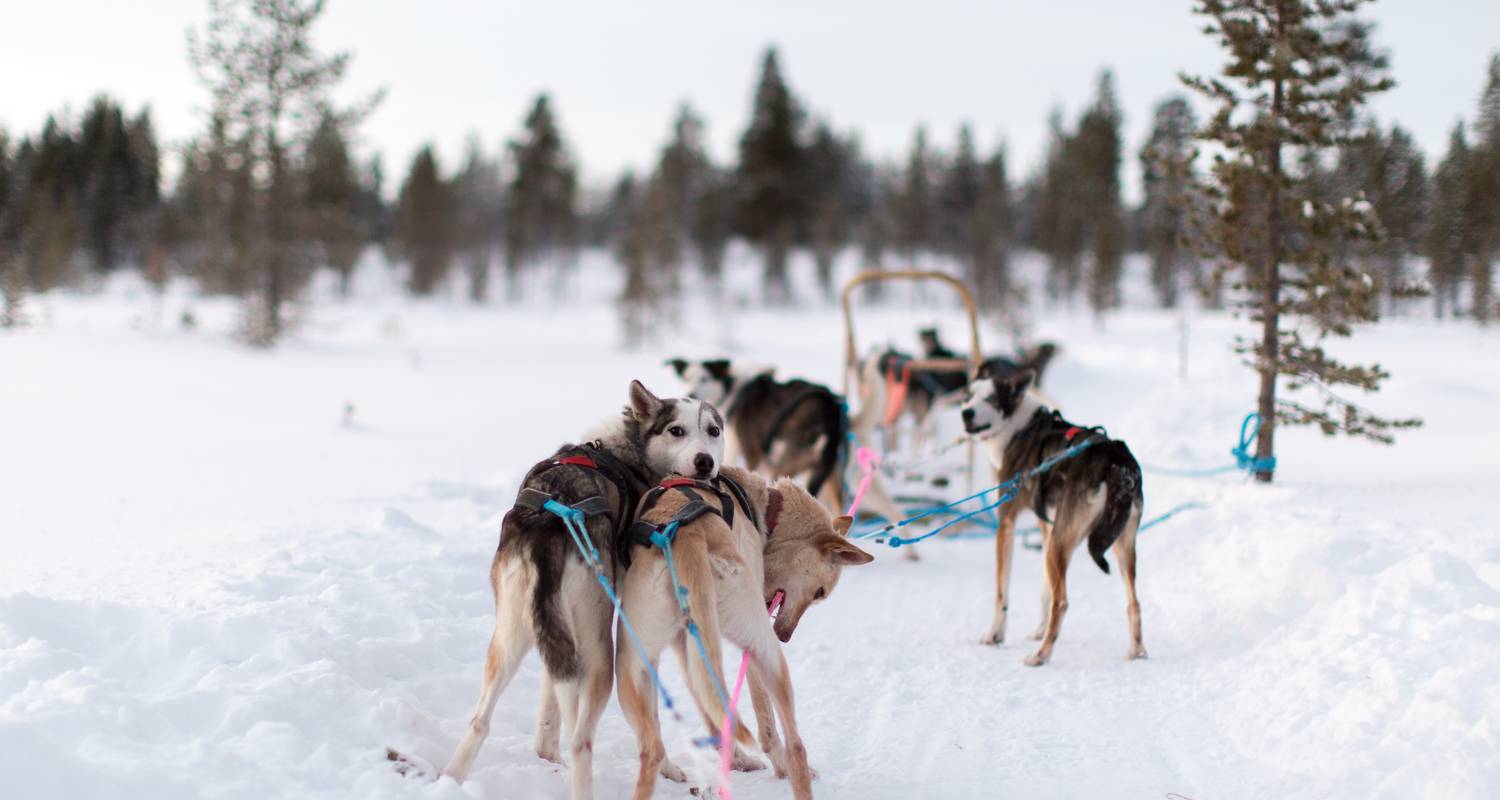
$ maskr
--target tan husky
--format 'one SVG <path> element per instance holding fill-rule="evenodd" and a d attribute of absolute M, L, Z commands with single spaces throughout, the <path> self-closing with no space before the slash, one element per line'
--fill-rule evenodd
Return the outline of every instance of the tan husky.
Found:
<path fill-rule="evenodd" d="M 729 689 L 721 670 L 721 636 L 751 654 L 749 680 L 761 749 L 769 756 L 778 777 L 790 777 L 796 798 L 811 798 L 811 774 L 796 722 L 791 677 L 777 639 L 788 642 L 807 608 L 831 594 L 844 567 L 869 563 L 873 558 L 846 539 L 852 518 L 836 517 L 793 481 L 783 478 L 770 485 L 758 474 L 725 466 L 717 484 L 683 481 L 643 500 L 640 518 L 648 530 L 637 527 L 630 546 L 631 565 L 621 585 L 622 604 L 654 666 L 666 646 L 674 645 L 698 709 L 716 734 L 722 727 L 725 709 L 714 683 Z M 685 774 L 667 759 L 660 733 L 655 697 L 649 673 L 622 626 L 616 637 L 616 666 L 619 703 L 639 740 L 640 768 L 634 797 L 641 800 L 651 797 L 658 770 L 673 780 L 685 780 Z M 663 550 L 648 543 L 650 526 L 663 526 L 696 501 L 711 510 L 679 525 L 672 546 L 673 562 L 706 650 L 711 671 L 689 640 Z M 783 594 L 782 609 L 772 627 L 765 611 L 777 591 Z M 735 741 L 751 744 L 749 730 L 736 724 Z M 785 743 L 778 737 L 774 717 L 779 716 L 785 731 Z M 743 769 L 746 756 L 737 753 L 736 762 Z"/>

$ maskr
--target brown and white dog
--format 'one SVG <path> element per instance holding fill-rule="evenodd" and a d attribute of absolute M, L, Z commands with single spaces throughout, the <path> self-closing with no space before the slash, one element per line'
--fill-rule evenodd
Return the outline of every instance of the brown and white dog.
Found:
<path fill-rule="evenodd" d="M 982 440 L 1000 482 L 1034 468 L 1072 447 L 1093 439 L 1086 448 L 1023 483 L 1016 497 L 1001 507 L 996 540 L 996 591 L 993 623 L 981 642 L 994 645 L 1004 641 L 1009 595 L 1010 564 L 1016 519 L 1024 508 L 1032 507 L 1042 527 L 1044 568 L 1041 622 L 1031 638 L 1042 640 L 1039 650 L 1024 662 L 1031 667 L 1048 662 L 1068 603 L 1065 578 L 1071 554 L 1085 540 L 1092 560 L 1107 574 L 1110 568 L 1103 555 L 1113 548 L 1126 589 L 1130 643 L 1127 659 L 1145 658 L 1136 590 L 1136 536 L 1143 505 L 1141 469 L 1124 442 L 1106 437 L 1101 430 L 1075 426 L 1044 405 L 1032 390 L 1035 373 L 1024 369 L 1006 378 L 981 378 L 971 383 L 961 413 L 966 432 Z"/>
<path fill-rule="evenodd" d="M 689 641 L 664 553 L 640 535 L 632 535 L 631 562 L 621 587 L 622 604 L 654 666 L 665 648 L 672 645 L 683 667 L 694 700 L 713 733 L 720 731 L 725 710 L 713 683 L 727 687 L 721 668 L 721 637 L 750 653 L 749 683 L 762 750 L 769 756 L 778 777 L 790 777 L 795 798 L 811 798 L 811 774 L 797 724 L 790 673 L 777 640 L 788 642 L 807 609 L 831 594 L 844 567 L 869 563 L 873 558 L 846 538 L 852 521 L 848 516 L 832 517 L 825 507 L 794 482 L 784 478 L 771 483 L 749 471 L 723 466 L 719 475 L 742 488 L 730 493 L 704 482 L 670 488 L 644 501 L 640 522 L 660 528 L 696 499 L 713 510 L 678 526 L 672 548 L 677 575 L 708 654 L 707 665 Z M 646 667 L 622 627 L 615 638 L 618 700 L 640 743 L 640 765 L 634 798 L 650 798 L 658 771 L 674 780 L 685 780 L 685 774 L 667 759 L 660 733 L 655 694 Z M 765 612 L 776 592 L 783 593 L 782 609 L 772 628 Z M 736 742 L 750 744 L 749 731 L 736 725 Z M 785 743 L 777 734 L 775 718 L 779 717 L 785 732 Z M 736 765 L 744 768 L 745 755 L 736 753 Z"/>

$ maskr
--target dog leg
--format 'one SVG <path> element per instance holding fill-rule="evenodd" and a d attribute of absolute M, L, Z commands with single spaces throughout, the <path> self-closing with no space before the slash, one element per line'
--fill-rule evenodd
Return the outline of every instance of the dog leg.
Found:
<path fill-rule="evenodd" d="M 1077 541 L 1070 530 L 1055 525 L 1053 535 L 1048 536 L 1044 546 L 1045 580 L 1049 587 L 1051 598 L 1050 609 L 1047 626 L 1040 648 L 1023 662 L 1028 666 L 1039 666 L 1045 664 L 1049 659 L 1068 605 L 1065 580 L 1070 554 L 1067 545 Z"/>
<path fill-rule="evenodd" d="M 981 640 L 981 644 L 996 645 L 1003 643 L 1004 639 L 1008 608 L 1009 588 L 1015 524 L 1020 508 L 1017 503 L 1012 502 L 1001 506 L 996 538 L 996 589 L 994 615 L 991 626 L 986 634 Z"/>
<path fill-rule="evenodd" d="M 535 749 L 538 756 L 544 760 L 555 763 L 562 763 L 559 748 L 561 715 L 554 686 L 549 674 L 544 670 L 542 675 L 538 719 L 535 737 Z"/>
<path fill-rule="evenodd" d="M 459 746 L 443 773 L 462 783 L 474 763 L 474 758 L 489 733 L 489 717 L 495 713 L 495 703 L 520 666 L 520 659 L 531 651 L 532 639 L 531 629 L 522 617 L 522 611 L 529 605 L 524 601 L 529 591 L 518 570 L 509 570 L 508 581 L 497 571 L 499 582 L 495 605 L 495 630 L 489 638 L 489 648 L 484 655 L 484 686 L 478 697 L 478 705 Z"/>
<path fill-rule="evenodd" d="M 1050 614 L 1051 595 L 1048 583 L 1045 579 L 1040 582 L 1040 619 L 1037 627 L 1027 638 L 1034 641 L 1040 641 L 1044 636 Z M 1051 524 L 1039 521 L 1039 525 L 1042 535 L 1042 546 L 1044 553 L 1051 534 Z"/>
<path fill-rule="evenodd" d="M 1132 517 L 1125 532 L 1115 543 L 1113 548 L 1126 590 L 1128 623 L 1131 644 L 1127 654 L 1127 660 L 1142 659 L 1146 658 L 1147 654 L 1142 642 L 1140 610 L 1135 587 L 1136 567 L 1136 553 L 1135 544 L 1139 513 L 1135 512 Z"/>
<path fill-rule="evenodd" d="M 788 775 L 785 757 L 775 720 L 775 716 L 769 694 L 760 679 L 758 671 L 752 665 L 747 678 L 753 706 L 757 720 L 758 736 L 761 749 L 768 757 L 772 763 L 773 771 L 777 778 L 785 779 Z"/>
<path fill-rule="evenodd" d="M 779 647 L 755 648 L 751 666 L 768 691 L 785 732 L 785 747 L 783 756 L 786 763 L 786 772 L 792 785 L 795 800 L 811 800 L 811 771 L 808 764 L 806 749 L 798 730 L 795 715 L 795 704 L 788 666 Z"/>
<path fill-rule="evenodd" d="M 601 643 L 596 655 L 587 666 L 579 692 L 570 745 L 571 760 L 572 794 L 573 800 L 586 800 L 592 797 L 592 766 L 594 738 L 599 720 L 608 704 L 612 688 L 612 666 L 608 641 Z M 607 634 L 608 625 L 607 621 L 602 628 Z"/>

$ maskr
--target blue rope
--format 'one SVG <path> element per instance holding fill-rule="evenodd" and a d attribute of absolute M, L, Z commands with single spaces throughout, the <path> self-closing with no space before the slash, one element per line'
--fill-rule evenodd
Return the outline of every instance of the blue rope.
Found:
<path fill-rule="evenodd" d="M 555 499 L 548 499 L 542 508 L 561 519 L 586 563 L 593 569 L 596 578 L 608 597 L 627 632 L 634 648 L 643 663 L 665 706 L 679 723 L 682 719 L 651 660 L 647 657 L 645 649 L 636 631 L 623 610 L 621 601 L 605 574 L 597 549 L 588 535 L 583 512 L 561 503 Z"/>
<path fill-rule="evenodd" d="M 1005 482 L 944 505 L 927 510 L 874 530 L 857 535 L 851 534 L 851 538 L 876 538 L 896 547 L 917 542 L 930 537 L 943 530 L 978 514 L 995 509 L 1014 498 L 1025 482 L 1048 471 L 1062 461 L 1077 456 L 1103 437 L 1090 437 L 1072 446 L 1032 468 L 1016 475 Z M 883 534 L 890 533 L 933 514 L 945 511 L 963 503 L 986 496 L 999 490 L 1004 495 L 990 505 L 958 517 L 919 537 L 907 538 L 896 536 L 884 537 Z"/>
<path fill-rule="evenodd" d="M 1250 450 L 1256 439 L 1261 425 L 1261 418 L 1257 413 L 1252 412 L 1245 417 L 1242 423 L 1238 445 L 1230 450 L 1235 459 L 1235 464 L 1201 469 L 1186 469 L 1146 465 L 1142 466 L 1147 471 L 1177 477 L 1207 477 L 1242 470 L 1253 472 L 1274 472 L 1278 462 L 1274 455 L 1264 458 L 1257 457 L 1250 454 Z"/>
<path fill-rule="evenodd" d="M 688 602 L 689 592 L 679 581 L 672 550 L 672 546 L 679 524 L 678 520 L 671 520 L 661 529 L 652 533 L 651 540 L 663 553 L 673 585 L 674 595 L 681 611 L 686 619 L 686 627 L 693 640 L 727 716 L 732 719 L 733 711 L 730 706 L 728 694 L 718 675 L 719 667 L 711 661 L 697 625 L 691 616 Z M 719 740 L 717 736 L 695 738 L 694 743 L 700 746 L 718 746 Z"/>

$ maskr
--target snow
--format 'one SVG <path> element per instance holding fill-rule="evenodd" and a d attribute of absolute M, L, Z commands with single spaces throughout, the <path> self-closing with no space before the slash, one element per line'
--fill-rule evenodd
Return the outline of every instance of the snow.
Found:
<path fill-rule="evenodd" d="M 724 304 L 683 307 L 684 328 L 637 352 L 619 350 L 610 275 L 595 253 L 567 286 L 571 303 L 553 302 L 541 286 L 528 307 L 401 300 L 371 264 L 351 302 L 318 289 L 295 339 L 269 353 L 234 343 L 235 309 L 175 287 L 159 300 L 127 278 L 90 292 L 33 297 L 31 327 L 0 336 L 0 546 L 0 768 L 6 797 L 566 798 L 565 773 L 530 750 L 541 666 L 533 655 L 501 699 L 490 736 L 466 785 L 400 777 L 383 758 L 388 745 L 431 764 L 449 757 L 472 709 L 493 612 L 486 579 L 499 522 L 528 466 L 621 405 L 632 376 L 666 392 L 674 385 L 663 358 L 724 352 L 838 385 L 842 322 L 823 304 L 763 310 L 747 302 L 753 274 L 739 275 Z M 992 607 L 991 542 L 931 542 L 914 565 L 881 548 L 806 619 L 787 649 L 819 797 L 1493 797 L 1500 793 L 1500 539 L 1493 508 L 1500 463 L 1500 370 L 1487 333 L 1465 325 L 1403 318 L 1360 333 L 1343 352 L 1381 363 L 1396 376 L 1367 405 L 1428 421 L 1391 448 L 1283 430 L 1277 483 L 1146 476 L 1147 515 L 1193 500 L 1208 504 L 1140 535 L 1140 588 L 1147 661 L 1128 663 L 1121 583 L 1079 558 L 1070 574 L 1070 608 L 1051 665 L 1025 668 L 1042 567 L 1033 551 L 1018 552 L 1008 642 L 998 649 L 978 646 Z M 1064 344 L 1047 389 L 1075 420 L 1105 425 L 1149 464 L 1223 465 L 1256 386 L 1229 346 L 1248 323 L 1218 313 L 1146 310 L 1135 263 L 1125 310 L 1100 323 L 1084 312 L 1032 307 L 1035 334 Z M 911 343 L 915 327 L 937 320 L 959 342 L 961 318 L 939 293 L 898 290 L 859 317 L 860 340 Z M 602 720 L 594 764 L 598 797 L 626 797 L 636 771 L 634 738 L 615 707 Z M 700 776 L 709 765 L 688 743 L 696 728 L 663 721 L 671 753 Z M 763 772 L 733 777 L 738 798 L 787 797 L 788 786 Z M 201 324 L 189 332 L 174 323 L 189 306 Z M 687 797 L 685 787 L 661 782 L 657 797 Z M 1185 379 L 1179 361 L 1183 319 L 1189 333 Z M 987 347 L 1003 350 L 1009 339 L 987 326 Z M 680 673 L 669 662 L 665 679 L 682 694 Z"/>

